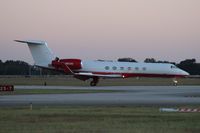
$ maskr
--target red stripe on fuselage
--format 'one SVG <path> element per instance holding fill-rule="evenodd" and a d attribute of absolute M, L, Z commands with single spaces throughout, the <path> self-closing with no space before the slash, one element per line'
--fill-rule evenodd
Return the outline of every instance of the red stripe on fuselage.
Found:
<path fill-rule="evenodd" d="M 186 75 L 181 75 L 167 74 L 155 74 L 141 73 L 120 73 L 106 72 L 91 72 L 94 74 L 108 75 L 112 75 L 117 74 L 121 75 L 125 78 L 132 77 L 160 77 L 167 78 L 171 78 L 178 77 L 176 78 L 186 77 Z"/>

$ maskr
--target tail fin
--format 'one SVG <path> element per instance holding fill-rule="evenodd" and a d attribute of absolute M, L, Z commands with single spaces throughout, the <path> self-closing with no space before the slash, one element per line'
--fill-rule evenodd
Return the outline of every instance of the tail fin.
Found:
<path fill-rule="evenodd" d="M 23 43 L 27 43 L 33 58 L 35 63 L 35 65 L 43 67 L 48 67 L 49 64 L 51 64 L 51 62 L 54 58 L 55 60 L 55 57 L 52 52 L 48 47 L 46 42 L 42 41 L 28 40 L 29 41 L 14 40 L 14 41 Z"/>

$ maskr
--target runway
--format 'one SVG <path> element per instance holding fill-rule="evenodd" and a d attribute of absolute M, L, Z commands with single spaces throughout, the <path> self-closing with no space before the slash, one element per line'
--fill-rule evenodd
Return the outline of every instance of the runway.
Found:
<path fill-rule="evenodd" d="M 63 86 L 15 86 L 15 89 L 79 89 L 110 90 L 117 90 L 122 92 L 104 93 L 95 93 L 73 94 L 50 94 L 16 95 L 8 95 L 0 96 L 0 106 L 15 106 L 28 105 L 31 103 L 34 105 L 68 105 L 72 106 L 74 105 L 78 106 L 87 105 L 92 105 L 96 106 L 100 105 L 113 106 L 123 106 L 127 105 L 142 106 L 156 106 L 167 105 L 165 106 L 172 105 L 200 105 L 200 86 L 122 86 L 100 87 L 83 87 L 77 86 L 79 87 Z"/>

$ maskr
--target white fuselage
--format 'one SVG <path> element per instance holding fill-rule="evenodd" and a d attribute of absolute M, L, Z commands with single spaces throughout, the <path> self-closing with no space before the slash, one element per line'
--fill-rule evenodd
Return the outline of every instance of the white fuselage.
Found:
<path fill-rule="evenodd" d="M 127 77 L 138 76 L 159 76 L 163 77 L 168 76 L 185 76 L 189 75 L 188 73 L 178 68 L 174 65 L 173 64 L 161 63 L 145 63 L 127 62 L 109 61 L 92 61 L 82 60 L 82 69 L 78 70 L 80 72 L 87 72 L 103 74 L 119 74 L 130 75 Z"/>

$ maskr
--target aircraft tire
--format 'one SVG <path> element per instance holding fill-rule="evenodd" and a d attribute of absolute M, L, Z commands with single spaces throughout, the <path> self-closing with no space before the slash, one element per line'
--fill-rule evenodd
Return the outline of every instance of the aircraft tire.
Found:
<path fill-rule="evenodd" d="M 91 81 L 90 84 L 90 86 L 96 86 L 96 83 L 93 81 Z"/>

